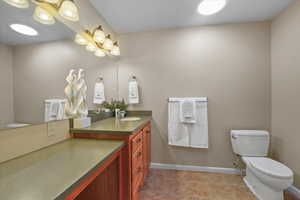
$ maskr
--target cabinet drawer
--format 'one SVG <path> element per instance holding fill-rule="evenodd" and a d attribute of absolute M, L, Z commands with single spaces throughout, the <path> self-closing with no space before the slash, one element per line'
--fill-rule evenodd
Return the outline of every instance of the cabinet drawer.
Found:
<path fill-rule="evenodd" d="M 135 153 L 137 149 L 141 146 L 142 146 L 143 136 L 142 132 L 143 133 L 142 131 L 136 135 L 132 140 L 132 152 Z"/>
<path fill-rule="evenodd" d="M 143 162 L 141 161 L 140 163 L 139 161 L 135 169 L 132 170 L 132 179 L 133 191 L 138 191 L 139 187 L 141 186 L 143 179 Z"/>
<path fill-rule="evenodd" d="M 141 146 L 135 151 L 137 152 L 133 153 L 132 160 L 132 167 L 133 171 L 139 167 L 139 165 L 142 165 L 139 163 L 143 162 L 144 158 L 143 160 L 143 146 Z"/>
<path fill-rule="evenodd" d="M 135 192 L 134 191 L 132 198 L 132 200 L 140 200 L 140 195 L 139 191 Z"/>

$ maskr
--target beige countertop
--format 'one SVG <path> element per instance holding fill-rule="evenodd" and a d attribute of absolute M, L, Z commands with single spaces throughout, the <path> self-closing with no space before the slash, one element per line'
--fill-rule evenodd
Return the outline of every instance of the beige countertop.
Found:
<path fill-rule="evenodd" d="M 120 141 L 98 140 L 74 139 L 70 139 L 65 141 L 26 155 L 1 164 L 0 165 L 0 200 L 44 200 L 63 199 L 75 188 L 80 184 L 83 179 L 99 167 L 112 155 L 122 148 L 125 142 Z"/>
<path fill-rule="evenodd" d="M 140 116 L 135 116 L 141 118 L 140 120 L 136 121 L 122 121 L 118 119 L 114 118 L 109 118 L 99 121 L 92 123 L 91 127 L 85 128 L 75 128 L 71 129 L 71 133 L 89 133 L 110 134 L 123 134 L 128 135 L 140 130 L 146 124 L 150 121 L 151 121 L 152 117 L 150 116 L 142 116 L 138 115 Z"/>

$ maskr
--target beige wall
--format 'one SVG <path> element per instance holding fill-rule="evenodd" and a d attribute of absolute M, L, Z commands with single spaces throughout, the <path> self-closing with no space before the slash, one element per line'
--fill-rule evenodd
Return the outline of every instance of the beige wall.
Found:
<path fill-rule="evenodd" d="M 14 118 L 13 97 L 13 70 L 12 49 L 11 47 L 6 45 L 0 44 L 0 62 L 1 60 L 0 67 L 0 89 L 1 93 L 0 98 L 0 128 L 4 126 L 5 124 L 14 122 Z"/>
<path fill-rule="evenodd" d="M 291 168 L 295 174 L 295 182 L 297 187 L 300 188 L 300 161 L 299 159 L 300 147 L 299 143 L 300 139 L 299 129 L 300 111 L 300 92 L 299 88 L 300 82 L 300 28 L 299 24 L 300 20 L 300 1 L 296 1 L 278 17 L 272 22 L 272 105 L 272 118 L 273 150 L 274 156 Z"/>
<path fill-rule="evenodd" d="M 18 46 L 14 48 L 14 77 L 15 117 L 18 122 L 35 123 L 39 123 L 44 120 L 44 100 L 54 98 L 65 98 L 64 89 L 66 85 L 65 77 L 68 75 L 70 69 L 77 69 L 82 68 L 86 70 L 86 74 L 88 87 L 88 102 L 89 108 L 95 108 L 92 102 L 93 90 L 97 76 L 103 76 L 106 87 L 106 95 L 107 99 L 115 97 L 117 92 L 116 69 L 115 61 L 110 58 L 98 58 L 91 53 L 86 51 L 85 48 L 76 44 L 72 41 L 59 41 L 57 42 L 53 42 L 30 45 Z"/>
<path fill-rule="evenodd" d="M 232 167 L 233 157 L 229 134 L 230 129 L 269 129 L 270 97 L 270 22 L 255 23 L 228 25 L 208 26 L 185 29 L 178 29 L 152 32 L 124 34 L 120 36 L 122 51 L 122 58 L 119 64 L 120 96 L 127 98 L 127 83 L 131 75 L 136 75 L 140 83 L 142 104 L 131 108 L 153 110 L 153 147 L 152 162 L 221 167 Z M 209 136 L 210 144 L 209 149 L 176 148 L 168 146 L 167 141 L 167 97 L 188 97 L 190 96 L 197 97 L 207 96 L 209 100 L 208 107 Z"/>

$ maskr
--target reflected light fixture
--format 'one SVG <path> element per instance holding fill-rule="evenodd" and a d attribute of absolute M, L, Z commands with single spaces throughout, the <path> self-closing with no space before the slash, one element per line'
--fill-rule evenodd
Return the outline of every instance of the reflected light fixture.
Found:
<path fill-rule="evenodd" d="M 111 37 L 109 34 L 105 39 L 103 44 L 103 48 L 107 50 L 111 50 L 113 48 L 113 44 L 114 46 L 112 39 L 111 41 Z"/>
<path fill-rule="evenodd" d="M 94 55 L 98 57 L 104 57 L 106 55 L 104 51 L 102 49 L 98 48 L 95 52 Z"/>
<path fill-rule="evenodd" d="M 38 35 L 38 32 L 34 29 L 28 26 L 20 24 L 12 24 L 11 23 L 10 28 L 19 33 L 30 36 L 34 36 Z"/>
<path fill-rule="evenodd" d="M 117 42 L 115 42 L 114 45 L 111 50 L 111 54 L 115 56 L 119 56 L 120 54 L 120 50 L 119 46 Z"/>
<path fill-rule="evenodd" d="M 96 28 L 95 32 L 94 30 L 93 39 L 98 43 L 99 43 L 103 44 L 105 40 L 106 37 L 104 32 L 103 31 L 102 27 L 100 26 L 97 28 Z"/>
<path fill-rule="evenodd" d="M 19 8 L 27 8 L 29 7 L 29 3 L 28 0 L 4 0 L 4 2 L 5 2 L 12 6 Z"/>
<path fill-rule="evenodd" d="M 60 3 L 61 0 L 44 0 L 44 1 L 52 4 L 56 4 Z"/>
<path fill-rule="evenodd" d="M 58 11 L 60 15 L 61 16 L 66 19 L 71 21 L 75 22 L 79 20 L 79 15 L 78 10 L 76 6 L 73 1 L 74 0 L 64 0 L 60 6 L 59 11 Z"/>
<path fill-rule="evenodd" d="M 91 52 L 95 52 L 97 49 L 98 48 L 94 45 L 96 44 L 94 44 L 90 42 L 89 42 L 86 47 L 86 50 Z"/>
<path fill-rule="evenodd" d="M 87 45 L 88 43 L 88 41 L 80 34 L 76 34 L 75 38 L 75 42 L 80 45 Z"/>
<path fill-rule="evenodd" d="M 212 15 L 217 13 L 221 11 L 226 5 L 227 1 L 225 0 L 204 0 L 202 1 L 201 1 L 198 7 L 198 13 L 202 15 Z"/>
<path fill-rule="evenodd" d="M 50 25 L 55 23 L 55 20 L 53 16 L 46 10 L 38 6 L 35 9 L 33 17 L 35 20 L 43 24 Z"/>

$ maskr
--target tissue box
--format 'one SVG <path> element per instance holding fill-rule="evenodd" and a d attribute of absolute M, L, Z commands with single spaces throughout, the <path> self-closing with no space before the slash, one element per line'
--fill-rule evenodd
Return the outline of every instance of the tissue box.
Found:
<path fill-rule="evenodd" d="M 86 128 L 90 126 L 91 126 L 91 117 L 87 117 L 85 118 L 81 118 L 73 119 L 73 128 Z"/>

